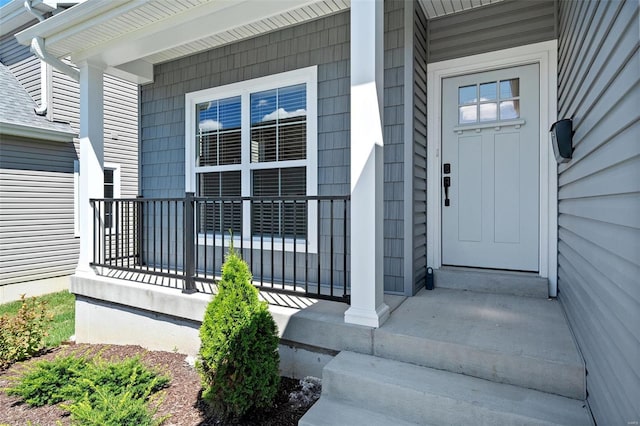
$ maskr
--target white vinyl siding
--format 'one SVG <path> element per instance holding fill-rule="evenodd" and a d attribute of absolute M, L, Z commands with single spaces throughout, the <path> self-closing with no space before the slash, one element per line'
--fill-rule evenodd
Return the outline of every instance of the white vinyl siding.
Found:
<path fill-rule="evenodd" d="M 638 360 L 640 341 L 640 80 L 639 4 L 637 0 L 596 2 L 559 2 L 560 32 L 559 36 L 558 117 L 573 119 L 573 160 L 559 166 L 558 189 L 559 216 L 558 221 L 558 296 L 563 305 L 586 364 L 588 401 L 597 424 L 608 425 L 637 423 L 640 418 L 640 364 Z"/>
<path fill-rule="evenodd" d="M 104 163 L 114 163 L 120 165 L 121 181 L 121 197 L 135 197 L 138 193 L 138 86 L 112 76 L 104 75 Z M 63 73 L 54 70 L 52 79 L 53 101 L 51 107 L 54 121 L 68 122 L 74 130 L 79 131 L 79 84 Z M 79 158 L 79 140 L 75 139 L 76 150 Z"/>
<path fill-rule="evenodd" d="M 0 62 L 9 68 L 12 73 L 24 88 L 38 105 L 41 103 L 41 85 L 40 80 L 41 74 L 41 61 L 30 52 L 30 47 L 19 44 L 12 34 L 8 34 L 0 38 Z M 21 30 L 19 28 L 16 32 Z"/>
<path fill-rule="evenodd" d="M 78 249 L 78 241 L 74 236 L 74 167 L 75 152 L 71 143 L 36 141 L 8 137 L 3 135 L 0 152 L 0 285 L 4 285 L 73 274 L 77 263 Z"/>

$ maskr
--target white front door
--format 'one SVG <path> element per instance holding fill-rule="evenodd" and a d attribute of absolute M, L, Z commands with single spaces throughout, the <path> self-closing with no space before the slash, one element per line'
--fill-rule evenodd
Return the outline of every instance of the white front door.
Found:
<path fill-rule="evenodd" d="M 539 65 L 533 64 L 443 79 L 442 128 L 442 264 L 447 265 L 530 271 L 539 271 Z"/>

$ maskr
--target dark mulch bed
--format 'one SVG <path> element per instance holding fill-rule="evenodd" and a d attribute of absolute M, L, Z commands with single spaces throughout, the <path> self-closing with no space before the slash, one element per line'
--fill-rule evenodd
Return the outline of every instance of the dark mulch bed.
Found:
<path fill-rule="evenodd" d="M 297 425 L 298 421 L 308 409 L 289 402 L 289 394 L 301 388 L 298 380 L 283 378 L 274 406 L 266 410 L 251 412 L 240 421 L 230 423 L 221 421 L 207 414 L 206 406 L 200 398 L 201 384 L 197 371 L 185 362 L 185 355 L 170 352 L 156 351 L 148 351 L 138 346 L 96 345 L 80 344 L 61 347 L 28 361 L 16 364 L 4 371 L 0 372 L 0 389 L 7 387 L 10 378 L 20 374 L 23 369 L 33 362 L 71 353 L 88 354 L 99 354 L 105 359 L 117 360 L 138 355 L 148 366 L 157 368 L 170 375 L 171 381 L 168 387 L 163 390 L 164 400 L 158 410 L 158 416 L 171 415 L 163 425 L 167 426 L 178 425 L 222 425 L 226 424 L 245 425 Z M 28 424 L 41 425 L 70 425 L 70 419 L 66 412 L 56 406 L 48 406 L 33 408 L 21 402 L 18 398 L 7 396 L 5 392 L 0 392 L 0 425 L 6 424 L 20 426 Z"/>

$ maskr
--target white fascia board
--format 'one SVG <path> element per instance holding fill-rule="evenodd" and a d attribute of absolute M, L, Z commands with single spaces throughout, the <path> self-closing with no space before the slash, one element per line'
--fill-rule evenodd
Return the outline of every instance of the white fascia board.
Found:
<path fill-rule="evenodd" d="M 73 132 L 67 132 L 59 130 L 47 129 L 43 129 L 41 128 L 2 122 L 0 125 L 0 134 L 26 138 L 45 140 L 60 142 L 72 142 L 73 138 L 77 136 L 77 134 Z"/>
<path fill-rule="evenodd" d="M 36 21 L 36 17 L 27 11 L 22 0 L 13 0 L 0 8 L 0 37 L 12 33 L 18 28 L 32 21 Z M 55 12 L 59 6 L 71 6 L 82 2 L 86 0 L 65 1 L 61 2 L 56 0 L 32 0 L 31 7 L 37 11 L 42 13 Z"/>
<path fill-rule="evenodd" d="M 125 80 L 137 84 L 147 84 L 153 82 L 154 74 L 154 67 L 151 63 L 141 60 L 133 61 L 113 67 L 107 67 L 105 73 Z"/>
<path fill-rule="evenodd" d="M 149 0 L 139 0 L 132 2 L 125 0 L 112 0 L 108 1 L 92 0 L 88 0 L 22 31 L 16 34 L 16 38 L 20 44 L 28 45 L 34 37 L 41 37 L 49 42 L 55 35 L 60 39 L 65 38 L 74 33 L 84 30 L 113 17 L 114 13 L 121 14 L 123 9 L 126 10 L 139 7 L 142 3 Z"/>
<path fill-rule="evenodd" d="M 106 43 L 73 53 L 71 59 L 75 62 L 90 58 L 112 66 L 132 61 L 175 47 L 191 42 L 253 22 L 264 19 L 318 2 L 318 0 L 287 0 L 271 1 L 226 0 L 217 2 L 212 2 L 196 7 L 167 19 L 153 23 L 133 32 L 125 34 Z"/>

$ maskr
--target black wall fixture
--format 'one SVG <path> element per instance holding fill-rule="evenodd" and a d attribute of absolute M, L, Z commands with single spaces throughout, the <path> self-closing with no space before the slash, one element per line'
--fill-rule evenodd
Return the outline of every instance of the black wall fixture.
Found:
<path fill-rule="evenodd" d="M 573 149 L 572 144 L 572 135 L 573 137 L 572 123 L 572 119 L 564 119 L 556 122 L 552 125 L 550 131 L 553 148 L 557 163 L 565 163 L 572 159 L 572 153 Z"/>

